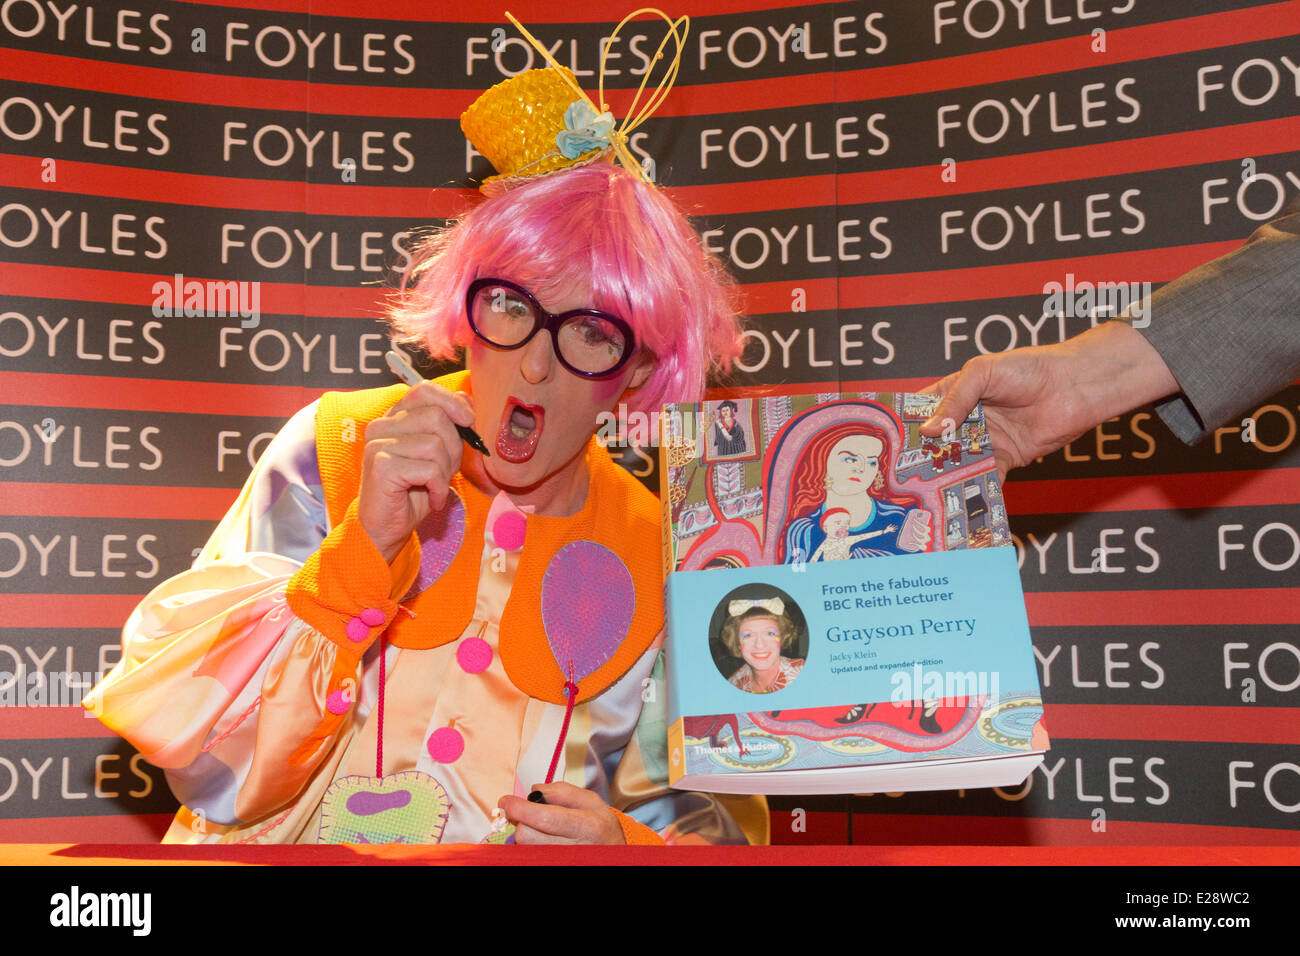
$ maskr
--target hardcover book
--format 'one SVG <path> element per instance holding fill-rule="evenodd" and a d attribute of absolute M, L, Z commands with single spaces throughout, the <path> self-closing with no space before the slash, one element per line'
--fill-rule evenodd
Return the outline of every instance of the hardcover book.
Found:
<path fill-rule="evenodd" d="M 660 421 L 667 641 L 670 782 L 674 787 L 738 793 L 842 793 L 1011 786 L 1021 783 L 1043 759 L 1048 743 L 1017 562 L 982 409 L 961 422 L 946 421 L 940 438 L 926 438 L 918 428 L 935 411 L 937 396 L 901 392 L 732 398 L 666 407 Z"/>

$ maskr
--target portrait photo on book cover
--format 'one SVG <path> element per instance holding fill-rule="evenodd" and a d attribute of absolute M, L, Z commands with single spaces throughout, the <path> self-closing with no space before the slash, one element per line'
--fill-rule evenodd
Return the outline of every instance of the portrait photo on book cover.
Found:
<path fill-rule="evenodd" d="M 755 460 L 760 457 L 761 447 L 756 437 L 759 433 L 755 402 L 751 399 L 738 398 L 703 403 L 703 423 L 707 431 L 702 451 L 704 463 Z"/>
<path fill-rule="evenodd" d="M 767 584 L 751 583 L 732 589 L 718 603 L 711 618 L 709 630 L 710 651 L 720 674 L 733 686 L 748 693 L 763 694 L 783 689 L 797 678 L 807 659 L 809 640 L 806 618 L 801 608 L 785 591 Z"/>

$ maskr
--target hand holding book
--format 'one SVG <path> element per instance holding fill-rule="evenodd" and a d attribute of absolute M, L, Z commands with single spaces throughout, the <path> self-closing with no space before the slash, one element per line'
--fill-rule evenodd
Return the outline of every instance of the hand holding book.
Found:
<path fill-rule="evenodd" d="M 921 434 L 935 438 L 942 433 L 945 421 L 961 423 L 981 402 L 1000 477 L 1060 448 L 1098 424 L 1141 405 L 1177 392 L 1180 387 L 1154 347 L 1128 323 L 1118 320 L 1105 323 L 1064 342 L 980 356 L 923 390 L 944 396 L 932 416 L 921 426 Z"/>

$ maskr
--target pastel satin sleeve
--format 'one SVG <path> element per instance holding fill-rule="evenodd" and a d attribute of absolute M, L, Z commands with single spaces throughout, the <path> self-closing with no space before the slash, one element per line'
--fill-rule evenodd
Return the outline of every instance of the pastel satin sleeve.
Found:
<path fill-rule="evenodd" d="M 373 549 L 363 573 L 349 573 L 340 564 L 356 557 L 358 545 L 354 515 L 330 530 L 315 462 L 314 405 L 297 414 L 271 443 L 193 567 L 160 585 L 144 598 L 123 629 L 121 660 L 82 704 L 165 772 L 172 790 L 188 809 L 217 825 L 239 825 L 259 819 L 293 800 L 351 724 L 344 717 L 350 713 L 361 656 L 382 630 L 375 614 L 390 615 L 415 573 L 407 548 L 390 569 Z M 322 605 L 330 612 L 309 624 L 291 606 L 291 592 L 308 590 L 315 581 L 326 595 L 303 599 L 314 617 Z M 345 594 L 334 581 L 347 579 Z"/>
<path fill-rule="evenodd" d="M 610 804 L 620 815 L 627 843 L 710 844 L 764 845 L 770 841 L 766 799 L 760 796 L 728 796 L 670 789 L 668 785 L 667 698 L 663 653 L 659 651 L 650 674 L 640 682 L 641 712 L 633 736 L 617 758 L 610 785 Z"/>

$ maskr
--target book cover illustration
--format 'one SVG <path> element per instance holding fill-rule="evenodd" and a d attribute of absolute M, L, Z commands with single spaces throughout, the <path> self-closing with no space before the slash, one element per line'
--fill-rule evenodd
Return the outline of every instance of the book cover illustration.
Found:
<path fill-rule="evenodd" d="M 966 421 L 952 424 L 939 439 L 920 435 L 919 427 L 935 410 L 938 396 L 908 393 L 865 393 L 857 395 L 783 395 L 668 406 L 663 418 L 670 531 L 670 570 L 819 561 L 1011 544 L 1010 533 L 982 410 L 977 408 Z M 872 510 L 870 523 L 859 519 Z"/>
<path fill-rule="evenodd" d="M 921 759 L 984 758 L 1046 750 L 1042 708 L 1010 533 L 982 410 L 947 426 L 938 440 L 920 435 L 919 426 L 934 412 L 937 396 L 905 393 L 861 393 L 728 399 L 667 407 L 662 423 L 664 535 L 670 645 L 670 750 L 674 750 L 673 780 L 688 774 L 806 769 Z"/>

